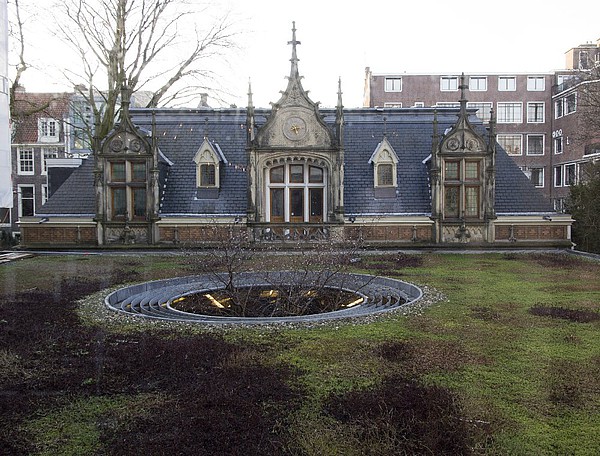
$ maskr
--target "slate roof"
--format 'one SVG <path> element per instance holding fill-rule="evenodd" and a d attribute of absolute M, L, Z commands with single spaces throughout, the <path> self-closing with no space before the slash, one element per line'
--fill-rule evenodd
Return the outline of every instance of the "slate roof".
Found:
<path fill-rule="evenodd" d="M 92 157 L 87 159 L 83 159 L 82 163 L 53 194 L 48 200 L 35 214 L 39 216 L 95 216 L 96 212 L 95 203 L 94 174 L 94 161 Z"/>
<path fill-rule="evenodd" d="M 344 202 L 346 215 L 411 215 L 431 213 L 431 201 L 427 166 L 424 162 L 431 152 L 433 111 L 426 109 L 391 109 L 365 108 L 344 111 L 344 145 L 345 151 Z M 162 109 L 155 111 L 157 136 L 160 150 L 171 163 L 164 184 L 164 197 L 161 203 L 160 216 L 192 216 L 245 215 L 247 207 L 246 109 L 210 109 L 178 110 Z M 500 214 L 544 213 L 551 212 L 550 204 L 502 149 L 498 145 L 496 180 L 496 212 Z M 72 213 L 77 214 L 95 214 L 92 160 L 87 160 L 63 185 L 40 211 L 40 215 Z M 196 170 L 193 158 L 206 137 L 220 148 L 228 163 L 222 163 L 221 187 L 217 198 L 199 198 L 196 186 Z M 373 165 L 369 163 L 370 156 L 385 135 L 399 158 L 397 171 L 398 185 L 395 197 L 375 197 Z M 438 108 L 438 130 L 441 134 L 458 119 L 456 108 Z M 135 124 L 147 130 L 151 129 L 151 110 L 132 109 L 131 113 Z M 326 123 L 333 129 L 335 119 L 335 109 L 320 110 Z M 256 124 L 264 126 L 269 110 L 256 110 Z M 472 120 L 478 132 L 485 137 L 485 130 L 479 120 Z"/>

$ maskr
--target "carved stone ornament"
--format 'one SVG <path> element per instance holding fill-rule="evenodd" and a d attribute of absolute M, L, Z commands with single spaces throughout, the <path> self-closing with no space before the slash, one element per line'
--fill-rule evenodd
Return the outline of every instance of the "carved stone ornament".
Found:
<path fill-rule="evenodd" d="M 447 145 L 448 149 L 454 151 L 458 149 L 460 145 L 460 143 L 458 139 L 456 138 L 450 138 L 447 143 Z"/>
<path fill-rule="evenodd" d="M 142 146 L 141 141 L 137 139 L 134 139 L 130 141 L 129 145 L 129 149 L 134 152 L 138 152 L 141 150 Z"/>
<path fill-rule="evenodd" d="M 466 148 L 470 151 L 475 151 L 480 150 L 480 144 L 479 140 L 475 139 L 476 138 L 472 138 L 466 141 Z"/>
<path fill-rule="evenodd" d="M 123 143 L 122 139 L 118 138 L 114 138 L 110 143 L 110 147 L 112 151 L 117 152 L 122 150 L 123 148 Z"/>
<path fill-rule="evenodd" d="M 307 133 L 307 125 L 305 121 L 301 118 L 296 116 L 292 116 L 287 119 L 284 123 L 283 129 L 283 133 L 286 138 L 293 141 L 301 139 L 305 137 Z"/>

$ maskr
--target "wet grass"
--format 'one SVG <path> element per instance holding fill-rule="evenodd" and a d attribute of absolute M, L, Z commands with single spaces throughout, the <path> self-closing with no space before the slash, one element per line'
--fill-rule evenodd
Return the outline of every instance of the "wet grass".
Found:
<path fill-rule="evenodd" d="M 309 328 L 264 328 L 218 331 L 190 326 L 88 318 L 81 311 L 80 299 L 117 284 L 193 274 L 189 260 L 176 256 L 100 256 L 38 257 L 2 265 L 0 274 L 0 454 L 20 455 L 123 454 L 275 455 L 528 454 L 600 455 L 600 321 L 597 317 L 600 310 L 600 263 L 561 254 L 412 255 L 394 253 L 363 256 L 354 266 L 356 271 L 391 276 L 434 287 L 448 299 L 417 315 L 385 317 L 362 323 L 335 323 Z M 273 262 L 286 264 L 285 256 L 278 256 Z"/>

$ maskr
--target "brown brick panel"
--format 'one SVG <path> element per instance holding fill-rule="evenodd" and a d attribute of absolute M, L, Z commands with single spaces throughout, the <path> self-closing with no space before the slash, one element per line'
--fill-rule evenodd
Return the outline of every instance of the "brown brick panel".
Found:
<path fill-rule="evenodd" d="M 79 240 L 78 237 L 78 230 L 76 226 L 58 227 L 39 226 L 41 227 L 22 227 L 23 242 L 27 245 L 42 244 L 54 244 L 61 245 L 70 244 L 74 245 L 79 244 L 96 244 L 96 232 L 94 227 L 87 227 L 79 228 Z"/>
<path fill-rule="evenodd" d="M 366 241 L 411 241 L 413 238 L 413 226 L 385 225 L 383 226 L 346 226 L 344 230 L 345 239 L 358 239 L 362 232 L 362 238 Z M 431 228 L 428 226 L 419 226 L 416 231 L 417 241 L 429 241 L 432 239 Z"/>
<path fill-rule="evenodd" d="M 522 240 L 546 240 L 567 239 L 567 229 L 565 226 L 531 225 L 522 225 L 524 226 L 515 225 L 513 229 L 514 235 L 517 241 Z M 508 240 L 510 237 L 510 226 L 496 226 L 496 240 Z"/>

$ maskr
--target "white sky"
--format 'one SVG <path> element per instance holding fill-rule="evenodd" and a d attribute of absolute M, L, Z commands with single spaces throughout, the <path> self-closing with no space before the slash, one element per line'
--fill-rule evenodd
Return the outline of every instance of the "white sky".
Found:
<path fill-rule="evenodd" d="M 244 107 L 247 102 L 248 78 L 252 83 L 254 106 L 265 107 L 277 100 L 287 84 L 285 76 L 289 75 L 291 48 L 287 43 L 291 38 L 292 21 L 296 21 L 300 74 L 304 76 L 303 85 L 312 99 L 328 107 L 336 105 L 338 77 L 342 79 L 343 103 L 348 108 L 362 106 L 365 67 L 369 66 L 374 73 L 444 73 L 457 74 L 461 72 L 546 72 L 565 67 L 565 51 L 575 46 L 600 39 L 600 0 L 498 0 L 494 1 L 400 0 L 382 0 L 370 2 L 353 2 L 349 0 L 303 0 L 294 2 L 281 0 L 216 0 L 225 7 L 229 5 L 241 28 L 247 30 L 241 39 L 242 50 L 230 59 L 230 66 L 223 75 L 223 82 L 235 96 L 228 101 Z M 23 81 L 28 91 L 57 90 L 58 79 L 53 79 L 54 87 L 49 86 L 51 78 L 40 78 L 30 73 Z M 38 33 L 36 49 L 43 49 L 44 33 Z M 44 52 L 45 56 L 56 58 L 55 54 Z"/>

